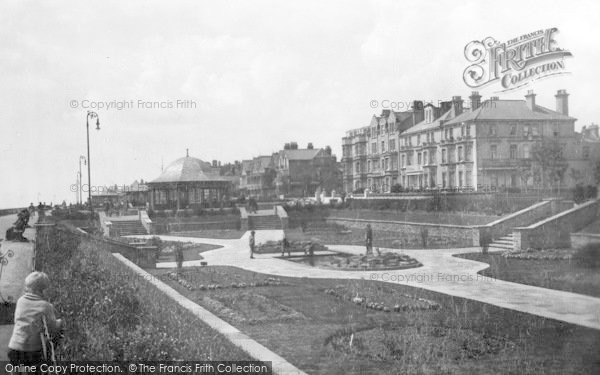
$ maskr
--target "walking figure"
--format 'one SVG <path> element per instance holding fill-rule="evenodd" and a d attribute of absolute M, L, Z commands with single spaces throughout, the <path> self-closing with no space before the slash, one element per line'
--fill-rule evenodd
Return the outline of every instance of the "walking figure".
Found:
<path fill-rule="evenodd" d="M 366 236 L 365 240 L 366 244 L 366 254 L 372 254 L 373 250 L 372 246 L 373 236 L 372 229 L 370 224 L 367 224 L 366 231 Z"/>
<path fill-rule="evenodd" d="M 285 236 L 284 237 L 282 241 L 282 257 L 287 249 L 288 256 L 291 256 L 290 249 L 290 245 Z"/>
<path fill-rule="evenodd" d="M 175 255 L 177 267 L 177 273 L 180 274 L 182 269 L 183 261 L 184 261 L 183 246 L 179 243 L 174 246 L 176 246 L 175 251 Z"/>
<path fill-rule="evenodd" d="M 253 230 L 250 235 L 249 240 L 250 254 L 250 258 L 252 259 L 254 258 L 253 255 L 255 247 L 255 231 Z"/>

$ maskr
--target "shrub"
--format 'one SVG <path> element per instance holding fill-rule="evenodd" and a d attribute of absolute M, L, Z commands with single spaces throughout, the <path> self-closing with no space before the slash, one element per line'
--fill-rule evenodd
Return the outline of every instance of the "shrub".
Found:
<path fill-rule="evenodd" d="M 595 268 L 600 268 L 600 243 L 591 243 L 586 245 L 581 248 L 574 254 L 573 258 L 578 265 L 582 267 Z"/>
<path fill-rule="evenodd" d="M 585 194 L 584 195 L 586 200 L 592 199 L 596 199 L 598 194 L 598 191 L 597 186 L 593 185 L 587 185 L 585 190 Z"/>
<path fill-rule="evenodd" d="M 584 201 L 585 199 L 585 192 L 584 187 L 580 185 L 576 185 L 572 190 L 572 194 L 574 202 L 578 204 Z"/>
<path fill-rule="evenodd" d="M 392 193 L 399 193 L 403 192 L 403 188 L 402 185 L 398 184 L 395 184 L 391 186 L 390 191 Z"/>

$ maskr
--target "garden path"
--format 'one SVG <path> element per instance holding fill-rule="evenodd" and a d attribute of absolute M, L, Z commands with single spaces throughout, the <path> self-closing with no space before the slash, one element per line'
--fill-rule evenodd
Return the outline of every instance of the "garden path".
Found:
<path fill-rule="evenodd" d="M 446 294 L 487 303 L 501 307 L 600 330 L 600 298 L 504 281 L 479 275 L 478 272 L 490 266 L 485 263 L 454 257 L 453 255 L 480 251 L 480 248 L 406 250 L 386 249 L 384 250 L 407 254 L 422 263 L 422 267 L 410 269 L 389 271 L 335 271 L 322 269 L 299 263 L 279 259 L 279 254 L 255 254 L 255 259 L 249 259 L 248 240 L 249 232 L 241 238 L 232 240 L 166 236 L 160 236 L 163 240 L 204 243 L 224 246 L 222 248 L 201 253 L 208 265 L 225 265 L 237 267 L 258 273 L 289 277 L 335 278 L 340 279 L 367 279 L 412 286 Z M 256 231 L 256 243 L 281 239 L 284 234 L 281 230 Z M 355 254 L 364 253 L 364 247 L 344 245 L 327 245 L 332 250 Z M 156 265 L 162 268 L 175 268 L 175 262 L 166 262 Z M 183 266 L 200 266 L 200 261 L 186 261 Z"/>

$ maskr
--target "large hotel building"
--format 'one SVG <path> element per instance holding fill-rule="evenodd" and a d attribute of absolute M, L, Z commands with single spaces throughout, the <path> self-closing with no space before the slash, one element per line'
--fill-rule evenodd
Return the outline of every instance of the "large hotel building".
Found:
<path fill-rule="evenodd" d="M 349 192 L 362 188 L 377 192 L 389 192 L 393 185 L 399 184 L 404 188 L 424 189 L 429 188 L 453 188 L 477 190 L 486 187 L 520 187 L 533 186 L 538 183 L 532 170 L 532 147 L 544 139 L 556 141 L 561 146 L 565 168 L 562 185 L 572 185 L 592 176 L 584 172 L 590 168 L 590 147 L 598 142 L 588 142 L 585 136 L 575 131 L 574 126 L 576 119 L 569 116 L 568 92 L 559 89 L 555 96 L 556 108 L 552 110 L 537 104 L 535 94 L 529 91 L 524 100 L 502 100 L 494 96 L 484 102 L 476 91 L 472 93 L 467 107 L 459 95 L 448 101 L 440 102 L 438 106 L 417 101 L 413 102 L 412 111 L 400 112 L 385 110 L 378 116 L 373 116 L 370 125 L 348 131 L 343 139 L 343 186 L 345 191 Z M 598 133 L 595 125 L 588 134 Z"/>

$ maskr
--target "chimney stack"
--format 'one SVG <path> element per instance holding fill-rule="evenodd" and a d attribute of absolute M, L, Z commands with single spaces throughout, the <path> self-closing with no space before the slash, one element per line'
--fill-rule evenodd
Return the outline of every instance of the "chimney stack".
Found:
<path fill-rule="evenodd" d="M 525 96 L 527 103 L 528 108 L 532 111 L 534 111 L 536 106 L 535 99 L 536 94 L 533 93 L 533 90 L 528 90 L 527 95 L 525 95 Z"/>
<path fill-rule="evenodd" d="M 477 91 L 473 91 L 470 97 L 469 96 L 470 101 L 471 111 L 473 111 L 481 106 L 481 96 Z"/>
<path fill-rule="evenodd" d="M 423 103 L 422 101 L 415 100 L 413 103 L 412 107 L 413 113 L 413 125 L 417 124 L 423 121 L 424 119 L 424 108 Z"/>
<path fill-rule="evenodd" d="M 568 97 L 569 95 L 565 89 L 560 89 L 555 96 L 556 100 L 556 111 L 564 115 L 568 116 L 569 112 L 568 107 Z"/>
<path fill-rule="evenodd" d="M 452 103 L 454 107 L 456 116 L 457 115 L 460 115 L 463 111 L 463 101 L 461 97 L 462 96 L 453 96 L 452 99 Z"/>

